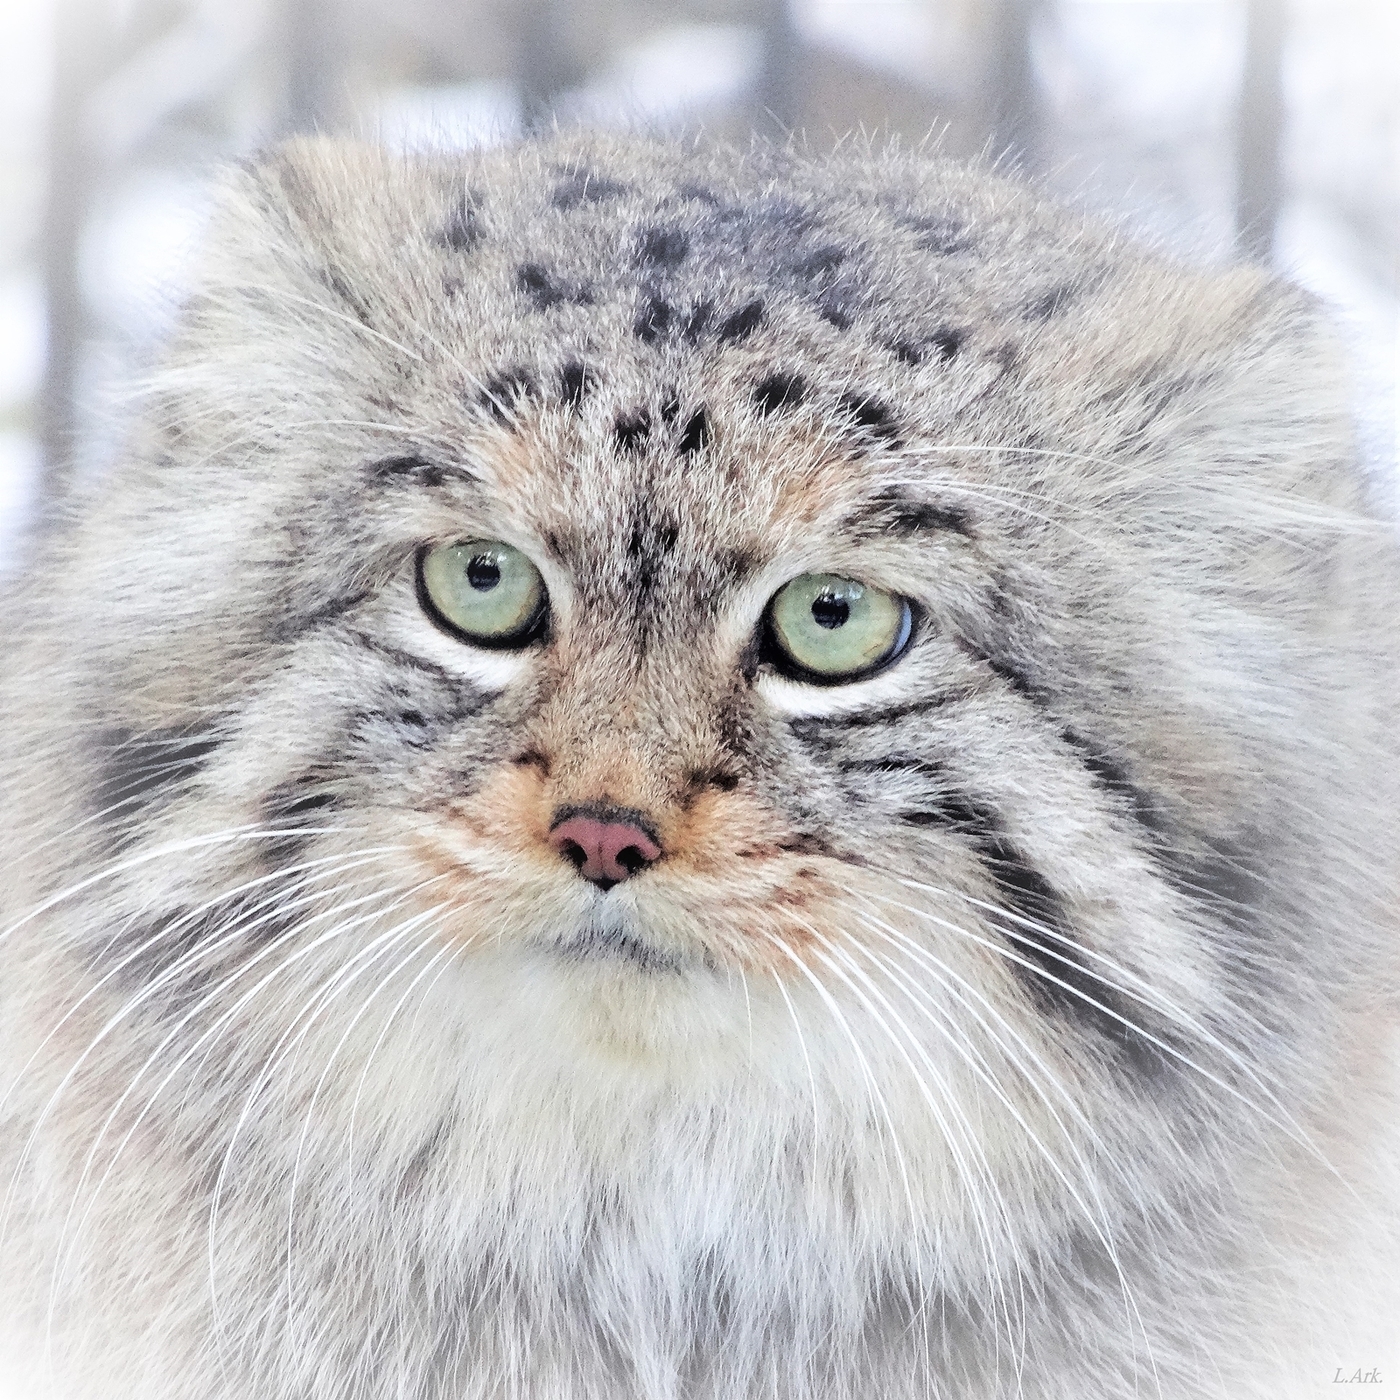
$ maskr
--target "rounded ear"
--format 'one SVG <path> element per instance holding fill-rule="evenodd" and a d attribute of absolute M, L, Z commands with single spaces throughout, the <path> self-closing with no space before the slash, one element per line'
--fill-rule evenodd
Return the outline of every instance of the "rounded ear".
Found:
<path fill-rule="evenodd" d="M 375 244 L 372 216 L 386 204 L 383 193 L 390 184 L 395 166 L 382 150 L 367 144 L 318 137 L 293 139 L 231 169 L 223 180 L 209 231 L 198 291 L 246 314 L 257 304 L 256 289 L 281 293 L 284 298 L 305 297 L 331 317 L 340 312 L 365 323 L 369 312 L 359 288 L 372 268 L 366 254 Z M 298 333 L 306 332 L 305 322 L 297 322 Z"/>
<path fill-rule="evenodd" d="M 426 245 L 439 234 L 449 216 L 449 192 L 441 174 L 424 161 L 396 157 L 373 145 L 322 138 L 298 138 L 229 169 L 222 178 L 179 326 L 152 389 L 169 396 L 162 420 L 168 423 L 212 414 L 272 424 L 297 404 L 308 419 L 347 383 L 371 384 L 388 357 L 413 358 L 404 348 L 416 334 L 412 320 L 414 260 L 404 255 L 414 237 Z"/>
<path fill-rule="evenodd" d="M 1239 267 L 1219 272 L 1189 271 L 1145 259 L 1106 285 L 1092 307 L 1093 325 L 1067 356 L 1042 337 L 1033 353 L 1043 360 L 1041 378 L 1066 386 L 1050 402 L 1066 433 L 1081 440 L 1092 423 L 1095 455 L 1123 464 L 1149 490 L 1206 481 L 1218 492 L 1258 493 L 1262 499 L 1294 498 L 1349 512 L 1364 508 L 1365 484 L 1356 459 L 1349 386 L 1342 346 L 1319 300 L 1256 267 Z"/>

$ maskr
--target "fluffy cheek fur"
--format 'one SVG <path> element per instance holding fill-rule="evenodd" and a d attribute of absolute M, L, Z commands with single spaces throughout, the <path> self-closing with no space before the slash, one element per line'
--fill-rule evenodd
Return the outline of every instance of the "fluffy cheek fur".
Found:
<path fill-rule="evenodd" d="M 993 1254 L 1040 1234 L 1087 1189 L 1088 1154 L 1111 1121 L 1092 1122 L 1080 1105 L 1106 1092 L 1102 1066 L 1044 1031 L 987 936 L 969 937 L 966 903 L 948 895 L 941 905 L 865 863 L 801 849 L 790 820 L 743 792 L 708 791 L 670 816 L 660 833 L 669 855 L 661 867 L 603 897 L 545 843 L 558 795 L 539 762 L 501 761 L 472 792 L 428 812 L 376 818 L 367 849 L 392 852 L 394 896 L 311 926 L 236 1020 L 241 1048 L 225 1078 L 252 1089 L 226 1108 L 246 1151 L 278 1163 L 278 1190 L 337 1180 L 350 1168 L 395 1178 L 464 1153 L 463 1177 L 482 1184 L 475 1209 L 502 1228 L 526 1173 L 533 1217 L 565 1223 L 587 1181 L 641 1181 L 656 1170 L 694 1176 L 681 1195 L 698 1194 L 702 1175 L 723 1181 L 781 1219 L 792 1210 L 770 1173 L 776 1155 L 813 1182 L 858 1181 L 862 1220 L 847 1223 L 889 1259 L 936 1234 L 950 1275 L 982 1278 Z M 574 1165 L 564 1173 L 542 1166 L 560 1153 Z M 304 859 L 333 859 L 326 837 Z"/>

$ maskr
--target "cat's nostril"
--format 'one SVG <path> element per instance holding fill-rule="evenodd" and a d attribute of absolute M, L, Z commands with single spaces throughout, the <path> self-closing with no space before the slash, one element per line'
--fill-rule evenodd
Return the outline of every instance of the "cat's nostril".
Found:
<path fill-rule="evenodd" d="M 656 840 L 639 822 L 640 815 L 625 809 L 607 807 L 582 811 L 576 807 L 563 809 L 550 830 L 549 842 L 559 854 L 571 863 L 579 874 L 605 891 L 644 870 L 660 858 L 663 852 Z"/>
<path fill-rule="evenodd" d="M 624 848 L 617 853 L 615 860 L 630 875 L 636 873 L 650 863 L 645 856 L 634 844 Z"/>

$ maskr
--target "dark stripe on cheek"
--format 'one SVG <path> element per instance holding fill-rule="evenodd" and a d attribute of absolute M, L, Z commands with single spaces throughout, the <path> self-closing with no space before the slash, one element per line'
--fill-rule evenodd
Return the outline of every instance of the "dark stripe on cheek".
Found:
<path fill-rule="evenodd" d="M 1166 816 L 1159 798 L 1132 782 L 1122 762 L 1104 751 L 1102 747 L 1068 727 L 1062 733 L 1063 740 L 1077 751 L 1080 762 L 1104 792 L 1119 800 L 1138 823 L 1154 835 L 1161 833 L 1166 825 Z"/>
<path fill-rule="evenodd" d="M 171 911 L 166 917 L 128 927 L 102 950 L 102 958 L 123 985 L 146 990 L 159 978 L 160 984 L 138 1005 L 128 1009 L 156 1020 L 186 1012 L 196 998 L 204 996 L 217 973 L 282 939 L 290 941 L 301 927 L 325 928 L 325 921 L 316 919 L 326 902 L 306 901 L 301 890 L 278 890 L 279 881 L 268 881 L 244 896 L 211 909 Z M 282 907 L 290 900 L 299 901 L 293 910 Z"/>
<path fill-rule="evenodd" d="M 1256 915 L 1267 889 L 1264 878 L 1244 851 L 1221 842 L 1202 841 L 1194 847 L 1160 845 L 1153 853 L 1169 884 L 1192 902 L 1207 909 L 1213 918 L 1239 934 L 1256 935 Z"/>
<path fill-rule="evenodd" d="M 817 745 L 828 751 L 839 742 L 839 736 L 844 730 L 882 728 L 895 725 L 905 719 L 929 714 L 949 704 L 966 698 L 961 692 L 938 693 L 905 703 L 876 710 L 865 710 L 829 715 L 804 716 L 790 720 L 787 728 L 801 743 Z"/>
<path fill-rule="evenodd" d="M 265 825 L 284 829 L 259 845 L 262 862 L 267 868 L 279 868 L 297 863 L 318 829 L 336 824 L 335 815 L 341 807 L 341 795 L 329 786 L 329 775 L 311 771 L 274 788 L 263 800 L 262 814 Z"/>
<path fill-rule="evenodd" d="M 347 634 L 349 639 L 356 647 L 370 652 L 397 666 L 430 676 L 455 692 L 462 689 L 464 683 L 445 668 L 436 663 L 380 641 L 367 633 L 356 631 Z"/>
<path fill-rule="evenodd" d="M 922 809 L 899 814 L 910 825 L 941 827 L 965 839 L 977 856 L 994 889 L 997 911 L 989 915 L 1012 955 L 1005 963 L 1023 991 L 1043 1014 L 1081 1025 L 1113 1048 L 1142 1074 L 1159 1072 L 1164 1064 L 1162 1052 L 1126 1021 L 1141 1025 L 1160 1040 L 1163 1034 L 1138 1000 L 1123 996 L 1101 978 L 1114 979 L 1114 971 L 1077 949 L 1067 908 L 1049 880 L 1003 831 L 998 814 L 964 794 L 946 789 Z M 913 764 L 893 762 L 904 771 L 912 767 L 932 777 L 940 771 L 936 765 L 919 761 Z"/>
<path fill-rule="evenodd" d="M 1113 970 L 1077 950 L 1069 940 L 1072 929 L 1062 901 L 1045 876 L 1006 838 L 996 835 L 978 843 L 981 860 L 998 892 L 999 901 L 1011 917 L 996 922 L 1018 960 L 1008 963 L 1022 988 L 1044 1013 L 1082 1024 L 1128 1059 L 1137 1073 L 1158 1073 L 1164 1065 L 1161 1051 L 1124 1021 L 1143 1025 L 1146 1011 L 1142 1004 L 1115 991 L 1100 978 L 1114 978 Z M 1155 1025 L 1151 1033 L 1162 1038 Z"/>
<path fill-rule="evenodd" d="M 319 628 L 330 624 L 351 613 L 371 596 L 371 590 L 365 589 L 356 591 L 331 600 L 308 612 L 277 618 L 269 624 L 266 635 L 268 642 L 276 644 L 294 641 Z"/>
<path fill-rule="evenodd" d="M 1031 678 L 1026 668 L 1019 662 L 1003 655 L 996 655 L 983 650 L 965 638 L 956 638 L 958 645 L 966 654 L 985 665 L 1014 691 L 1039 706 L 1048 705 L 1050 697 L 1048 691 Z"/>
<path fill-rule="evenodd" d="M 117 834 L 119 846 L 129 840 L 131 826 L 187 788 L 202 773 L 223 742 L 221 737 L 206 729 L 188 728 L 142 732 L 110 731 L 100 741 L 93 795 L 93 804 L 102 825 Z"/>

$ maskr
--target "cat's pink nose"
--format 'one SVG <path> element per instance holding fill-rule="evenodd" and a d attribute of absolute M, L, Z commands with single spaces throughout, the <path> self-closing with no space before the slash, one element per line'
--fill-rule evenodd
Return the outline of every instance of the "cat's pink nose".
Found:
<path fill-rule="evenodd" d="M 643 870 L 660 858 L 662 851 L 656 840 L 640 823 L 640 814 L 628 809 L 604 807 L 586 811 L 565 808 L 550 830 L 549 843 L 573 865 L 580 875 L 605 890 Z"/>

